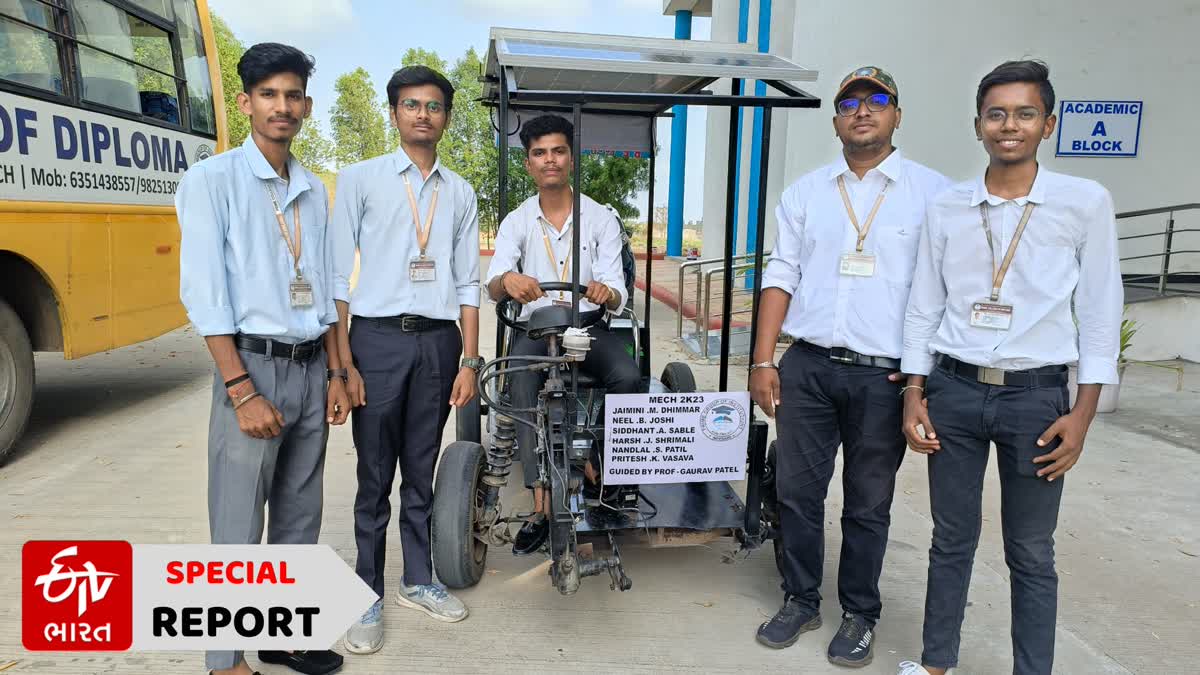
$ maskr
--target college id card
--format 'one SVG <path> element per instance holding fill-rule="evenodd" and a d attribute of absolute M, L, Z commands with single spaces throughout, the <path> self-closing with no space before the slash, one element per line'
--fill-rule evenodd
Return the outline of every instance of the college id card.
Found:
<path fill-rule="evenodd" d="M 415 258 L 410 261 L 409 270 L 411 282 L 432 282 L 436 280 L 436 265 L 434 260 L 423 258 Z"/>
<path fill-rule="evenodd" d="M 862 253 L 846 253 L 841 256 L 840 260 L 839 271 L 841 275 L 867 277 L 872 277 L 875 273 L 875 268 L 876 260 L 874 255 Z"/>
<path fill-rule="evenodd" d="M 314 303 L 314 298 L 312 286 L 310 283 L 302 279 L 297 279 L 289 282 L 289 297 L 291 308 L 304 308 L 311 307 Z"/>
<path fill-rule="evenodd" d="M 1008 330 L 1011 324 L 1014 306 L 990 302 L 976 302 L 972 304 L 970 326 L 1000 330 Z"/>

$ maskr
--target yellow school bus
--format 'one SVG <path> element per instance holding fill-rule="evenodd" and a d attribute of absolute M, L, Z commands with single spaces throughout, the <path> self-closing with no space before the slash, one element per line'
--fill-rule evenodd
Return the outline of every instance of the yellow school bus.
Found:
<path fill-rule="evenodd" d="M 216 48 L 206 0 L 0 0 L 0 462 L 24 430 L 33 404 L 34 351 L 61 351 L 69 360 L 156 337 L 187 322 L 178 294 L 179 229 L 173 204 L 175 188 L 189 165 L 225 148 L 225 124 Z"/>

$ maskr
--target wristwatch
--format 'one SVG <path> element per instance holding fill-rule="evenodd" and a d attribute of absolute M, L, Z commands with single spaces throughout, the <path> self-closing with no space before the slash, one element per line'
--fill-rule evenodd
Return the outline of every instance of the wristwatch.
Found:
<path fill-rule="evenodd" d="M 348 379 L 348 370 L 345 368 L 340 368 L 336 369 L 327 369 L 327 379 L 331 380 L 336 377 L 341 378 L 345 384 Z"/>
<path fill-rule="evenodd" d="M 465 357 L 461 360 L 460 367 L 470 368 L 478 372 L 482 368 L 486 361 L 481 357 L 477 356 L 475 357 Z"/>

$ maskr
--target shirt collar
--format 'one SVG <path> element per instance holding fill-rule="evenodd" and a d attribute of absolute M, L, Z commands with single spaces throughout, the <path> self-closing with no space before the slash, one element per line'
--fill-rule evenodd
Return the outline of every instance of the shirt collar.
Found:
<path fill-rule="evenodd" d="M 1039 165 L 1037 173 L 1029 194 L 1026 196 L 1017 198 L 1012 201 L 1020 207 L 1030 202 L 1040 205 L 1045 202 L 1045 177 L 1048 171 Z M 970 205 L 974 208 L 986 200 L 990 206 L 996 206 L 1010 200 L 1003 199 L 988 192 L 985 181 L 986 173 L 978 175 L 971 197 Z"/>
<path fill-rule="evenodd" d="M 395 165 L 397 173 L 401 174 L 408 170 L 410 167 L 419 169 L 403 149 L 402 147 L 397 147 L 394 156 Z M 441 164 L 440 163 L 440 158 L 435 156 L 435 161 L 429 176 L 431 176 L 435 173 L 440 173 Z"/>
<path fill-rule="evenodd" d="M 243 151 L 252 172 L 255 177 L 262 180 L 283 181 L 263 155 L 252 136 L 248 136 L 242 146 Z M 297 159 L 289 154 L 288 165 L 288 172 L 287 191 L 283 206 L 289 203 L 301 193 L 310 189 L 311 187 L 307 178 L 307 173 Z"/>
<path fill-rule="evenodd" d="M 904 161 L 900 150 L 897 148 L 874 169 L 878 171 L 892 181 L 897 182 L 902 179 Z M 844 155 L 840 154 L 830 167 L 828 179 L 832 181 L 837 179 L 837 177 L 848 173 L 850 169 Z"/>
<path fill-rule="evenodd" d="M 573 221 L 573 213 L 569 213 L 561 231 L 554 228 L 548 218 L 546 218 L 540 204 L 540 195 L 536 192 L 530 199 L 535 215 L 535 221 L 540 227 L 544 226 L 550 235 L 560 238 L 564 235 L 569 232 Z M 584 203 L 581 199 L 581 218 L 584 207 Z"/>

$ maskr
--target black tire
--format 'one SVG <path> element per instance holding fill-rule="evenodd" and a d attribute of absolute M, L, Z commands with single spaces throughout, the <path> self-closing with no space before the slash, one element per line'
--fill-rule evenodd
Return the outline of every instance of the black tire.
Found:
<path fill-rule="evenodd" d="M 33 405 L 35 378 L 32 346 L 21 319 L 8 304 L 0 299 L 0 465 L 4 462 L 25 430 Z"/>
<path fill-rule="evenodd" d="M 470 400 L 467 404 L 456 410 L 456 440 L 477 443 L 481 443 L 482 438 L 481 421 L 481 404 L 478 394 Z"/>
<path fill-rule="evenodd" d="M 761 487 L 763 518 L 772 529 L 774 533 L 773 547 L 775 560 L 778 571 L 783 575 L 782 556 L 782 538 L 783 534 L 780 524 L 779 508 L 776 484 L 777 459 L 776 454 L 776 441 L 771 441 L 768 447 Z"/>
<path fill-rule="evenodd" d="M 687 364 L 680 362 L 670 362 L 665 367 L 660 381 L 668 391 L 675 393 L 689 393 L 697 391 L 696 381 L 690 368 Z"/>
<path fill-rule="evenodd" d="M 481 505 L 483 487 L 481 478 L 485 464 L 485 451 L 480 444 L 464 441 L 457 441 L 449 445 L 442 453 L 435 482 L 431 529 L 431 542 L 433 567 L 440 581 L 448 587 L 457 589 L 473 586 L 483 577 L 488 545 L 475 537 L 475 521 Z"/>

